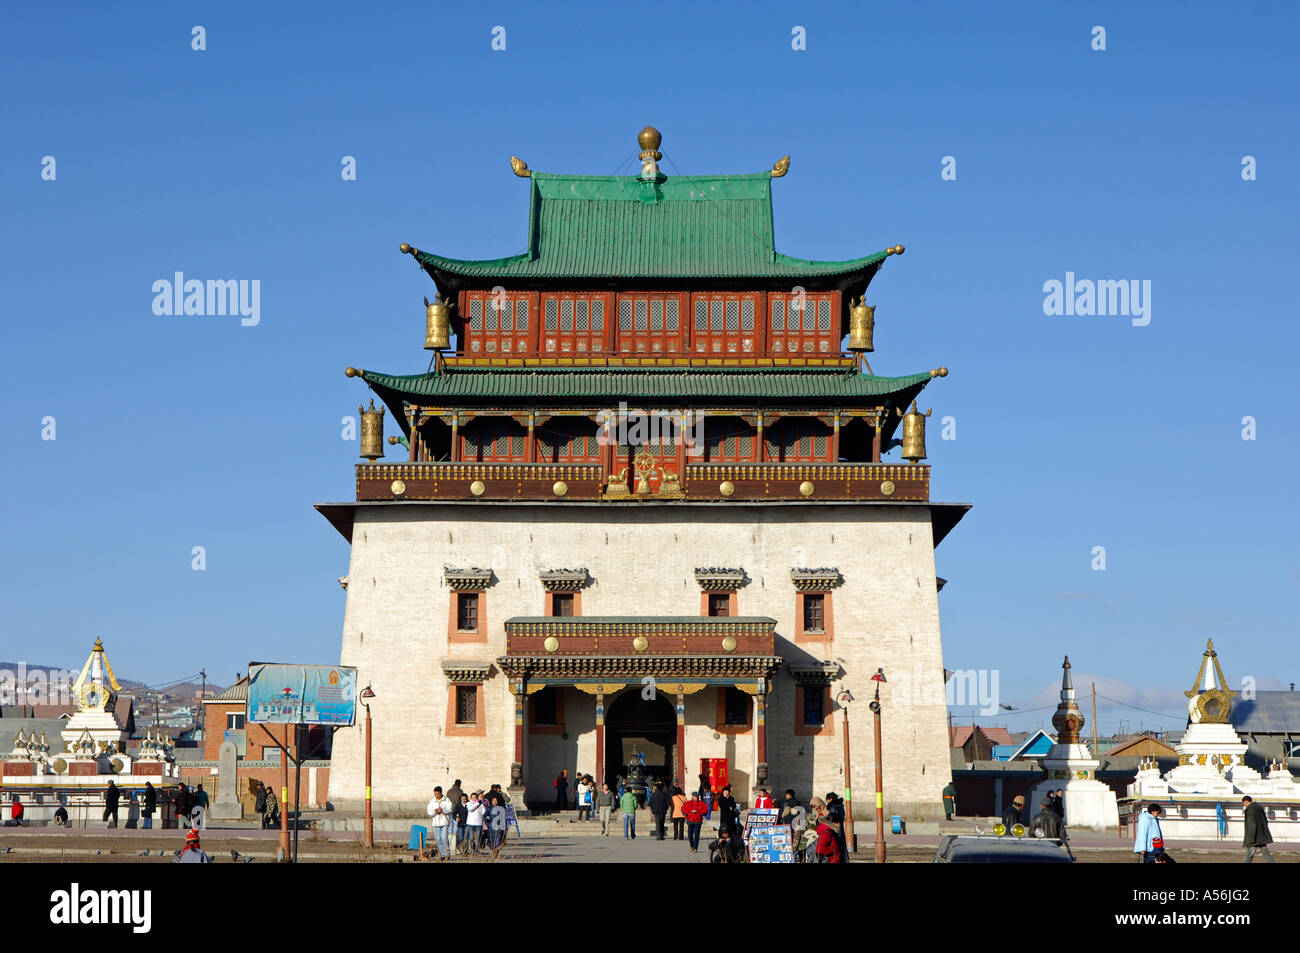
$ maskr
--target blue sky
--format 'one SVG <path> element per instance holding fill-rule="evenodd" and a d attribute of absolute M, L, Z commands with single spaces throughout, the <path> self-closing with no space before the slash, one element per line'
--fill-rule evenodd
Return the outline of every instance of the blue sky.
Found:
<path fill-rule="evenodd" d="M 1103 678 L 1107 696 L 1153 712 L 1179 712 L 1207 637 L 1214 637 L 1230 680 L 1252 674 L 1263 688 L 1298 680 L 1294 603 L 1300 592 L 1292 486 L 1300 456 L 1293 376 L 1297 185 L 1295 6 L 1248 1 L 1230 10 L 1206 4 L 763 4 L 626 6 L 263 4 L 6 5 L 0 13 L 0 258 L 4 263 L 4 545 L 0 549 L 0 656 L 77 666 L 100 635 L 121 674 L 158 683 L 206 668 L 223 685 L 253 657 L 329 663 L 339 652 L 348 546 L 310 504 L 351 498 L 357 445 L 339 436 L 365 390 L 341 374 L 347 364 L 405 373 L 423 369 L 421 298 L 433 290 L 397 243 L 473 258 L 513 254 L 524 246 L 527 192 L 506 161 L 513 152 L 544 172 L 611 173 L 632 155 L 642 125 L 661 128 L 665 155 L 686 174 L 758 172 L 789 152 L 792 171 L 774 184 L 778 249 L 806 258 L 847 258 L 904 243 L 873 283 L 878 374 L 951 367 L 928 391 L 933 497 L 976 505 L 938 552 L 946 665 L 1000 670 L 1002 699 L 1025 708 L 1047 705 L 1066 651 L 1081 682 Z M 154 315 L 152 283 L 179 270 L 188 277 L 260 279 L 260 321 Z M 1151 318 L 1044 316 L 1044 281 L 1083 278 L 1151 281 Z M 1103 705 L 1103 732 L 1123 719 L 1178 727 L 1179 720 Z M 1015 728 L 1037 727 L 1051 708 L 992 719 Z M 957 440 L 941 441 L 937 417 L 956 418 Z M 356 156 L 357 180 L 340 179 L 344 155 Z M 206 27 L 206 51 L 191 50 L 192 26 Z M 191 570 L 192 547 L 206 547 L 206 571 Z M 943 156 L 956 158 L 956 180 L 940 180 Z M 1092 570 L 1093 546 L 1106 547 L 1106 571 Z M 1244 416 L 1257 418 L 1257 440 L 1242 440 Z M 791 50 L 793 27 L 805 27 L 807 50 Z M 506 51 L 490 49 L 496 25 L 506 27 Z M 1091 49 L 1095 25 L 1106 27 L 1106 51 Z M 1246 155 L 1257 159 L 1257 180 L 1242 181 Z M 56 440 L 41 440 L 44 417 L 56 418 Z M 56 179 L 42 180 L 42 157 L 55 157 Z"/>

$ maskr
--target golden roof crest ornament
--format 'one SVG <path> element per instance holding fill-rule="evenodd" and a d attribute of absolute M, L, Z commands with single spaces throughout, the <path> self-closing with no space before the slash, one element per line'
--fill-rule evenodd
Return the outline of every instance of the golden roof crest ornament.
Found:
<path fill-rule="evenodd" d="M 659 150 L 662 140 L 662 134 L 652 126 L 647 126 L 642 129 L 637 138 L 641 151 L 639 157 L 642 162 L 641 178 L 648 180 L 655 180 L 660 173 L 656 162 L 662 158 L 662 154 Z"/>
<path fill-rule="evenodd" d="M 785 176 L 789 170 L 790 162 L 790 155 L 786 155 L 775 163 L 771 171 L 771 178 L 775 179 Z"/>
<path fill-rule="evenodd" d="M 1188 707 L 1190 719 L 1193 723 L 1208 723 L 1217 724 L 1229 722 L 1233 698 L 1239 693 L 1228 689 L 1211 638 L 1204 653 L 1195 683 L 1185 694 L 1189 698 Z"/>
<path fill-rule="evenodd" d="M 526 162 L 515 155 L 511 155 L 510 160 L 512 170 L 516 176 L 523 178 L 529 178 L 532 174 Z"/>

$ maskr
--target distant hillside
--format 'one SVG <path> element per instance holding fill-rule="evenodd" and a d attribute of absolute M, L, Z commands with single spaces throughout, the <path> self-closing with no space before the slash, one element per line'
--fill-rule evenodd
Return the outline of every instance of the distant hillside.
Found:
<path fill-rule="evenodd" d="M 199 681 L 184 681 L 157 691 L 163 699 L 174 700 L 182 704 L 190 704 L 203 686 Z M 123 677 L 115 671 L 118 682 L 126 693 L 141 697 L 151 690 L 147 684 Z M 24 662 L 27 672 L 38 670 L 57 671 L 63 667 L 59 666 Z M 0 661 L 0 669 L 6 669 L 16 674 L 19 669 L 19 662 Z M 209 681 L 206 686 L 209 696 L 223 692 L 226 688 Z M 73 678 L 79 673 L 80 668 L 72 668 Z"/>

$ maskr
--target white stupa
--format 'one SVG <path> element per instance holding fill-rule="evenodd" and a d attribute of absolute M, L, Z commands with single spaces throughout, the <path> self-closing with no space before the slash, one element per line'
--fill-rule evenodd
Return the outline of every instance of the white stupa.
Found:
<path fill-rule="evenodd" d="M 1065 821 L 1068 827 L 1101 829 L 1118 827 L 1119 817 L 1115 793 L 1105 784 L 1095 779 L 1095 773 L 1099 763 L 1092 755 L 1082 738 L 1081 731 L 1085 720 L 1078 707 L 1071 677 L 1071 666 L 1067 655 L 1064 660 L 1060 700 L 1052 722 L 1057 731 L 1056 742 L 1041 762 L 1047 777 L 1030 792 L 1025 816 L 1032 817 L 1048 793 L 1059 789 L 1064 791 Z"/>
<path fill-rule="evenodd" d="M 101 641 L 98 637 L 90 654 L 72 689 L 79 708 L 69 719 L 61 734 L 69 752 L 82 751 L 96 756 L 123 752 L 128 734 L 119 722 L 114 709 L 121 687 L 116 680 Z M 94 746 L 90 749 L 86 748 L 88 742 Z"/>

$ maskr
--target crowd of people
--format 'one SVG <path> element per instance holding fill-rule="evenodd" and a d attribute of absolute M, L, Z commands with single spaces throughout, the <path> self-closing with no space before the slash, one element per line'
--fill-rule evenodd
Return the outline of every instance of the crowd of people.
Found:
<path fill-rule="evenodd" d="M 487 855 L 496 859 L 507 841 L 508 828 L 513 819 L 509 807 L 510 799 L 499 784 L 493 784 L 487 791 L 463 791 L 461 779 L 457 779 L 445 792 L 441 786 L 436 787 L 426 809 L 430 822 L 431 841 L 422 848 L 417 848 L 416 859 L 449 860 L 456 856 Z"/>

